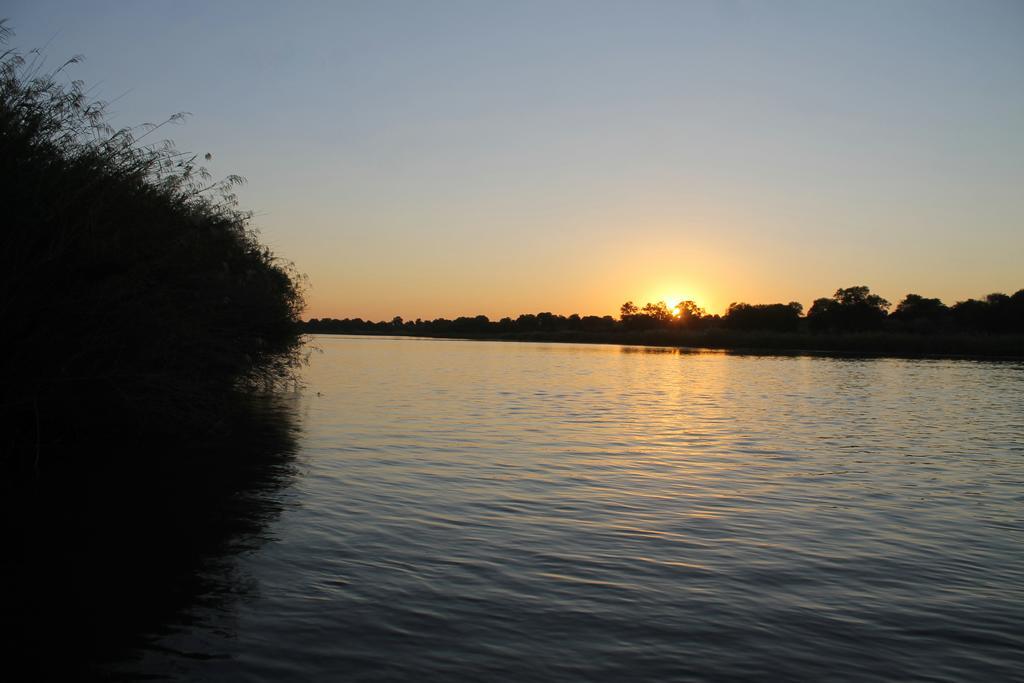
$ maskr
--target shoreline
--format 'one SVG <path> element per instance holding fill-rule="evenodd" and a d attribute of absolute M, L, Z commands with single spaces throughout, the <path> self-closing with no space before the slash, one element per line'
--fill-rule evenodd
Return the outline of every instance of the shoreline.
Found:
<path fill-rule="evenodd" d="M 505 342 L 582 344 L 606 345 L 667 350 L 708 351 L 745 355 L 778 356 L 810 356 L 814 357 L 932 359 L 1014 362 L 1024 360 L 1024 335 L 985 336 L 965 335 L 943 335 L 929 336 L 877 333 L 838 335 L 812 335 L 777 333 L 752 334 L 718 330 L 666 334 L 662 331 L 645 331 L 607 334 L 570 331 L 497 334 L 412 334 L 395 331 L 330 332 L 318 330 L 304 333 L 308 336 L 316 335 Z M 825 342 L 811 345 L 800 345 L 802 341 Z M 859 346 L 856 342 L 869 342 Z"/>

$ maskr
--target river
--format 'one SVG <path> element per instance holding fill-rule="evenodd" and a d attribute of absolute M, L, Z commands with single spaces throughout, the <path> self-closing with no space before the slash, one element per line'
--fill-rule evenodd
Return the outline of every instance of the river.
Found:
<path fill-rule="evenodd" d="M 227 598 L 195 600 L 116 668 L 122 672 L 188 679 L 273 681 L 290 680 L 1011 680 L 1024 669 L 1024 363 L 766 356 L 631 347 L 318 336 L 299 398 L 293 473 L 285 485 L 266 489 L 278 511 L 253 542 L 202 570 L 220 576 Z"/>

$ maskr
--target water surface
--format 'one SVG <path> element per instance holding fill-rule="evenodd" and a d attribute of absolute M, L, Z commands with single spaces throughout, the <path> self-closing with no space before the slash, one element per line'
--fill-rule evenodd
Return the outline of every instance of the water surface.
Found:
<path fill-rule="evenodd" d="M 122 668 L 130 671 L 209 680 L 451 680 L 711 680 L 783 678 L 829 680 L 1010 680 L 1024 671 L 1024 364 L 959 361 L 746 356 L 621 347 L 324 336 L 308 370 L 296 459 L 298 473 L 289 487 L 271 492 L 283 511 L 264 533 L 270 540 L 239 555 L 232 570 L 245 591 L 238 599 L 201 604 Z"/>

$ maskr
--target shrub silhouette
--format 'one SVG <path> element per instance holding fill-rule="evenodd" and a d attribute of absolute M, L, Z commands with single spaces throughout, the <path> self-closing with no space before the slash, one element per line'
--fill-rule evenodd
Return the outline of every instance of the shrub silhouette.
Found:
<path fill-rule="evenodd" d="M 40 73 L 41 58 L 9 50 L 0 55 L 0 195 L 4 220 L 0 245 L 0 322 L 4 330 L 0 359 L 6 463 L 23 469 L 28 455 L 36 469 L 44 447 L 75 444 L 88 435 L 109 435 L 141 425 L 175 432 L 216 423 L 217 408 L 240 386 L 273 385 L 289 379 L 299 361 L 302 282 L 292 267 L 261 245 L 249 224 L 251 215 L 238 209 L 232 189 L 243 180 L 235 175 L 214 183 L 194 156 L 178 152 L 170 142 L 147 143 L 147 137 L 163 125 L 115 130 L 105 123 L 103 104 L 88 101 L 81 81 L 63 85 L 58 78 L 77 58 L 51 73 Z M 10 34 L 0 23 L 0 39 Z"/>

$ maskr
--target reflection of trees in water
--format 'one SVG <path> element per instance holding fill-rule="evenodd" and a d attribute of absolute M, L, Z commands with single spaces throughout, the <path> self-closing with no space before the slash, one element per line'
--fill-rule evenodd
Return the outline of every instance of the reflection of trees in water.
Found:
<path fill-rule="evenodd" d="M 157 443 L 111 444 L 104 465 L 78 471 L 32 484 L 6 487 L 4 571 L 4 608 L 18 636 L 7 644 L 37 672 L 98 673 L 146 645 L 147 638 L 187 623 L 190 607 L 228 605 L 246 591 L 232 571 L 237 553 L 263 544 L 268 524 L 280 514 L 280 491 L 292 481 L 297 427 L 296 396 L 263 396 L 245 399 L 231 409 L 215 435 Z"/>

